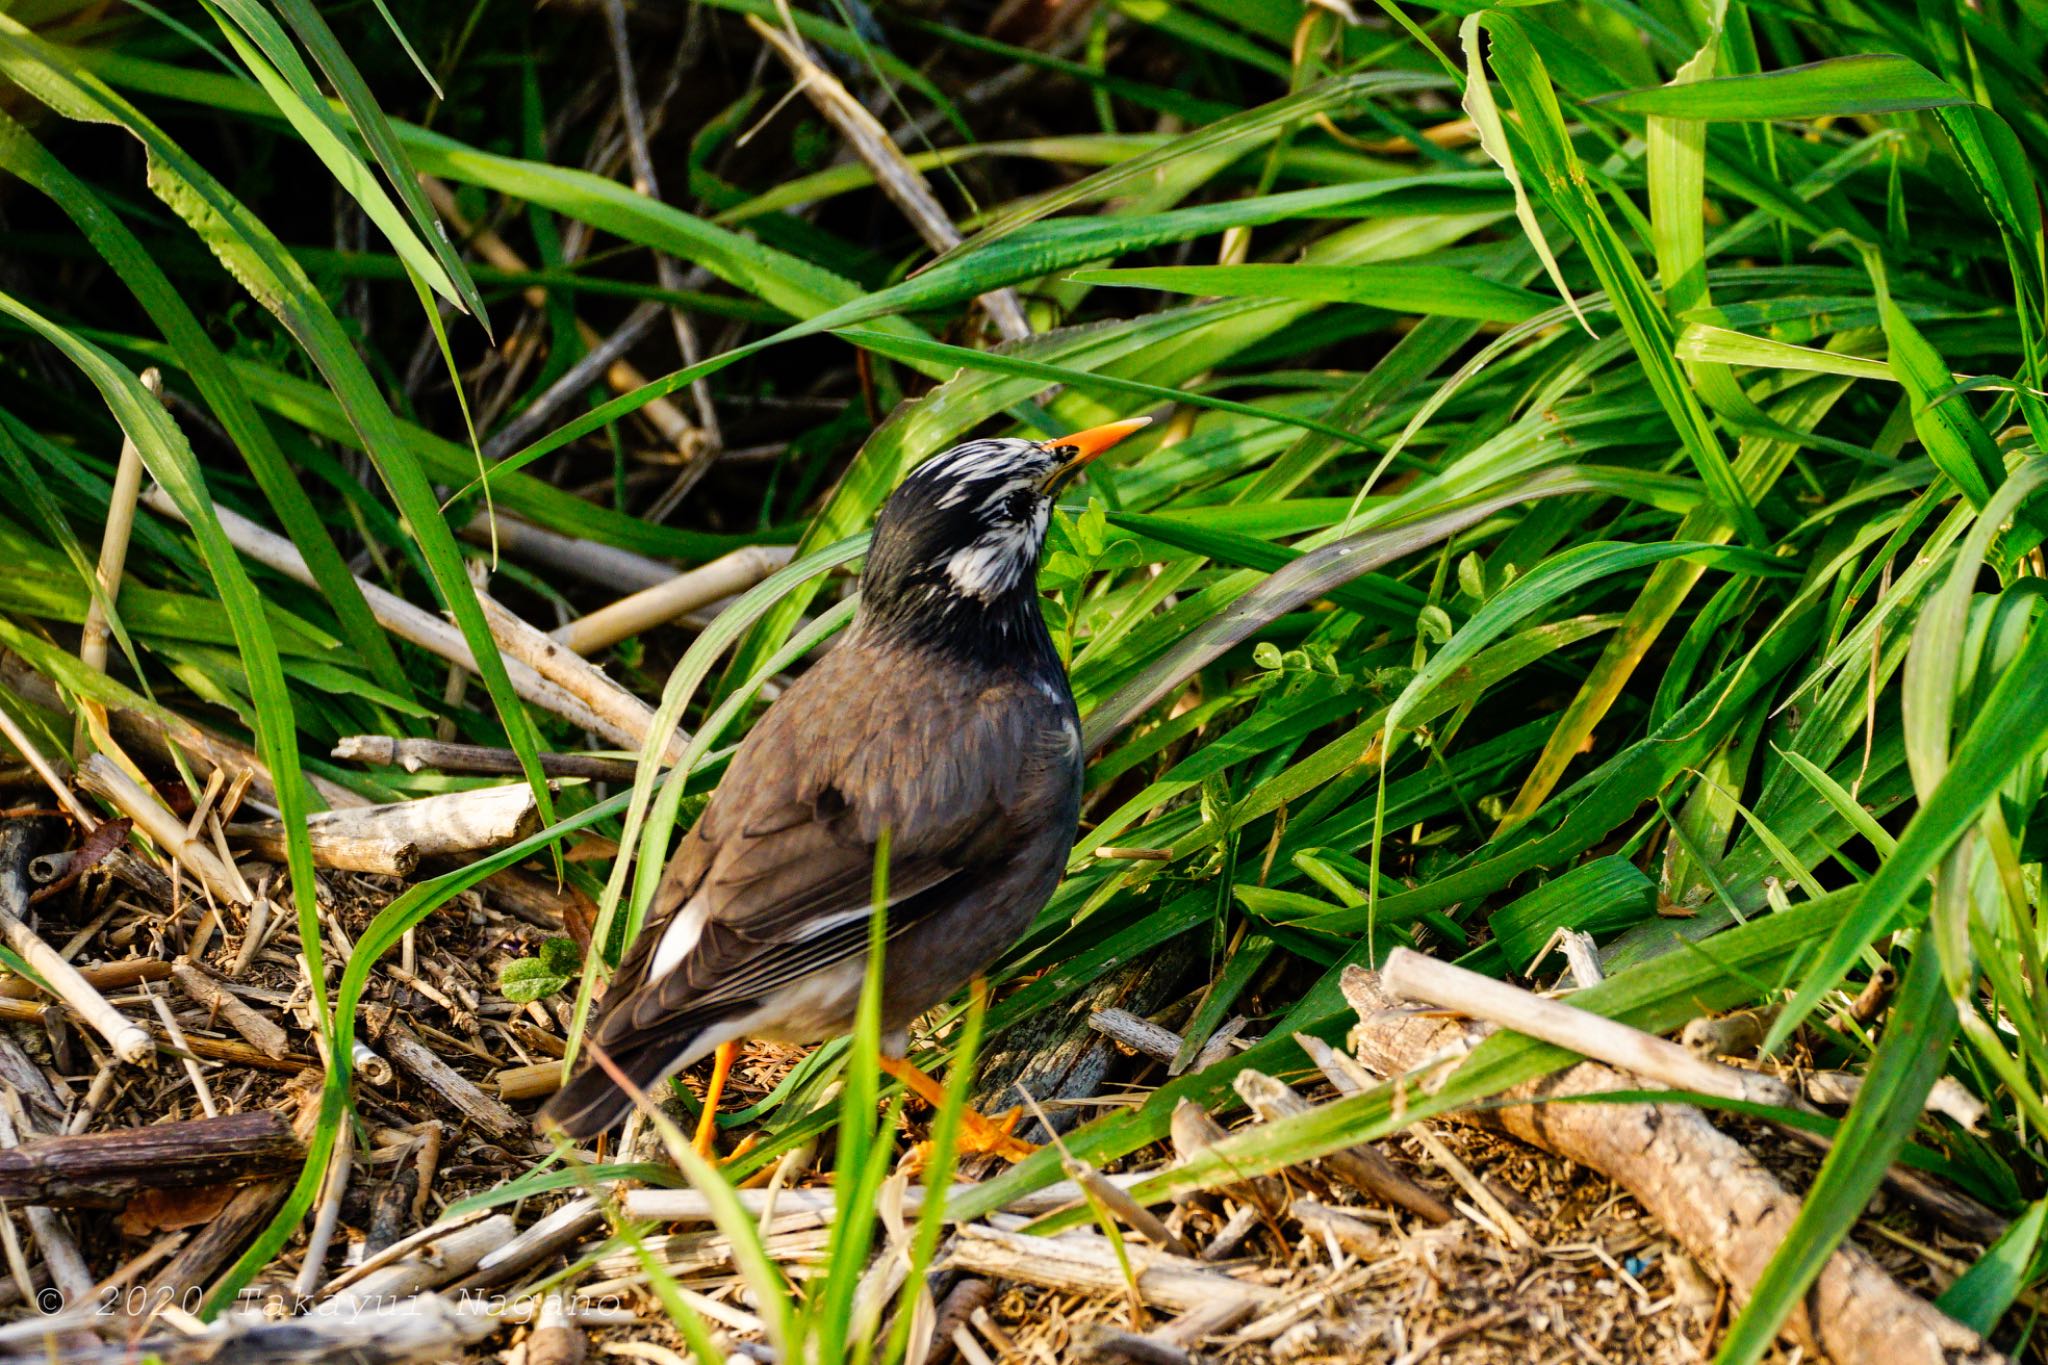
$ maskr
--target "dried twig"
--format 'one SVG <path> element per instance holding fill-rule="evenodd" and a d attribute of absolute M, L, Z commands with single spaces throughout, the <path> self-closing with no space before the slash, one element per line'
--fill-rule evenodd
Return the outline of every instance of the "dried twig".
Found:
<path fill-rule="evenodd" d="M 652 720 L 652 710 L 598 674 L 590 686 L 607 697 L 607 714 L 602 714 L 587 700 L 545 677 L 515 656 L 503 660 L 514 690 L 525 700 L 624 746 L 638 748 Z M 463 633 L 450 622 L 362 579 L 356 580 L 375 619 L 388 631 L 450 662 L 475 671 L 476 662 Z M 300 583 L 316 585 L 299 551 L 288 540 L 227 509 L 215 507 L 224 532 L 240 553 Z M 162 489 L 153 489 L 142 498 L 146 506 L 168 517 L 183 519 Z M 616 716 L 638 717 L 638 724 L 619 728 Z M 499 607 L 500 619 L 492 622 L 494 633 L 511 614 Z M 544 641 L 546 637 L 521 622 L 524 630 Z M 509 656 L 515 653 L 508 642 L 499 641 Z"/>
<path fill-rule="evenodd" d="M 214 1185 L 256 1179 L 295 1169 L 304 1156 L 302 1145 L 277 1113 L 263 1111 L 31 1140 L 0 1154 L 0 1198 L 24 1200 L 55 1206 L 115 1206 L 141 1190 Z"/>
<path fill-rule="evenodd" d="M 155 1047 L 146 1029 L 121 1014 L 71 963 L 42 940 L 21 917 L 28 912 L 24 869 L 34 836 L 29 821 L 10 821 L 0 828 L 0 934 L 66 1004 L 103 1036 L 118 1058 L 134 1065 L 153 1060 Z"/>
<path fill-rule="evenodd" d="M 183 958 L 168 966 L 168 973 L 179 988 L 190 998 L 206 1008 L 270 1058 L 281 1059 L 288 1050 L 289 1036 L 280 1025 L 253 1009 L 231 990 L 203 969 Z"/>
<path fill-rule="evenodd" d="M 1076 1292 L 1122 1295 L 1127 1287 L 1122 1262 L 1109 1240 L 1098 1235 L 1067 1234 L 1054 1239 L 1004 1231 L 976 1223 L 960 1227 L 947 1263 L 974 1273 Z M 1185 1311 L 1240 1297 L 1270 1307 L 1281 1300 L 1281 1291 L 1231 1278 L 1202 1263 L 1130 1243 L 1125 1249 L 1136 1274 L 1136 1288 L 1145 1305 Z"/>
<path fill-rule="evenodd" d="M 522 771 L 517 754 L 508 748 L 376 735 L 342 736 L 330 754 L 336 759 L 375 765 L 400 766 L 410 773 L 432 768 L 443 772 L 482 775 L 518 774 Z M 633 782 L 638 764 L 630 760 L 575 753 L 543 753 L 536 755 L 543 774 L 553 778 L 584 778 L 615 782 Z"/>
<path fill-rule="evenodd" d="M 404 1024 L 386 1009 L 370 1009 L 365 1012 L 377 1039 L 392 1065 L 446 1100 L 501 1142 L 520 1142 L 530 1134 L 529 1124 L 498 1100 L 488 1096 L 441 1059 Z"/>
<path fill-rule="evenodd" d="M 1171 1030 L 1122 1009 L 1108 1008 L 1090 1012 L 1087 1023 L 1091 1029 L 1136 1052 L 1169 1063 L 1177 1056 L 1182 1043 L 1182 1038 Z"/>
<path fill-rule="evenodd" d="M 1332 1172 L 1373 1198 L 1405 1209 L 1436 1225 L 1450 1222 L 1454 1214 L 1438 1197 L 1395 1168 L 1389 1160 L 1368 1144 L 1361 1144 L 1323 1155 L 1321 1162 Z M 1247 1067 L 1232 1078 L 1235 1090 L 1262 1120 L 1271 1121 L 1308 1112 L 1310 1103 L 1279 1079 Z"/>
<path fill-rule="evenodd" d="M 135 826 L 194 876 L 217 902 L 245 905 L 255 899 L 236 869 L 212 849 L 189 834 L 187 825 L 104 755 L 89 755 L 78 770 L 78 786 L 109 803 L 133 821 Z"/>
<path fill-rule="evenodd" d="M 499 553 L 596 586 L 622 592 L 633 592 L 662 583 L 674 576 L 677 570 L 666 562 L 587 539 L 565 535 L 527 522 L 498 509 L 494 516 L 480 513 L 457 532 L 467 542 L 486 546 L 495 545 Z"/>
<path fill-rule="evenodd" d="M 908 161 L 881 124 L 830 72 L 812 58 L 799 39 L 749 14 L 748 23 L 790 69 L 803 92 L 873 174 L 877 184 L 906 217 L 933 251 L 942 254 L 959 245 L 962 239 L 922 175 Z M 1014 290 L 1006 287 L 981 296 L 980 301 L 1000 334 L 1014 341 L 1033 334 Z"/>

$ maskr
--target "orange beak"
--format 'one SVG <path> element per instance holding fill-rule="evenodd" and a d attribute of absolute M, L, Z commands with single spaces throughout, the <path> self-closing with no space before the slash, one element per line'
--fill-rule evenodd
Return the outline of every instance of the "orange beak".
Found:
<path fill-rule="evenodd" d="M 1055 491 L 1095 458 L 1151 422 L 1149 416 L 1109 423 L 1047 441 L 1045 446 L 1059 452 L 1073 452 L 1066 462 L 1053 471 L 1046 481 L 1047 492 Z"/>

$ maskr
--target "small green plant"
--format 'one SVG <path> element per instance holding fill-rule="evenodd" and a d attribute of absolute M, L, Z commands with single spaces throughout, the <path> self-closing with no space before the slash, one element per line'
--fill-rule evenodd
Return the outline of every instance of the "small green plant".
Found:
<path fill-rule="evenodd" d="M 582 969 L 582 954 L 574 941 L 565 937 L 553 937 L 544 941 L 535 956 L 516 960 L 502 965 L 499 975 L 499 991 L 507 1000 L 522 1004 L 546 998 L 563 990 L 577 979 Z"/>

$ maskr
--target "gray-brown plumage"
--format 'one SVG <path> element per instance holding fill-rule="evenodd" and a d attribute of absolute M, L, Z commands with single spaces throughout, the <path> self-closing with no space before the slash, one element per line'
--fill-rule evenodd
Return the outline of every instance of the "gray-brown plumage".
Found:
<path fill-rule="evenodd" d="M 777 700 L 736 751 L 724 780 L 667 865 L 648 920 L 606 994 L 590 1041 L 643 1091 L 737 1037 L 811 1041 L 850 1031 L 865 970 L 877 839 L 890 831 L 883 1028 L 893 1032 L 952 993 L 1017 939 L 1055 890 L 1076 833 L 1083 758 L 1074 701 L 1036 602 L 1036 568 L 1054 490 L 1080 465 L 1139 424 L 1123 423 L 1052 442 L 975 441 L 928 460 L 893 493 L 877 520 L 857 617 L 846 638 Z M 631 1099 L 588 1060 L 544 1110 L 542 1120 L 574 1138 L 590 1137 L 623 1119 Z"/>

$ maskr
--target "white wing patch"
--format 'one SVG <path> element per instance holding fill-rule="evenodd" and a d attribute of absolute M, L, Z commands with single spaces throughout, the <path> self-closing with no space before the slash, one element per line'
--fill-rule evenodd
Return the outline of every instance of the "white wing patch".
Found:
<path fill-rule="evenodd" d="M 709 903 L 700 896 L 693 898 L 677 911 L 664 930 L 648 969 L 647 980 L 651 982 L 665 977 L 681 964 L 698 942 L 709 916 Z"/>

